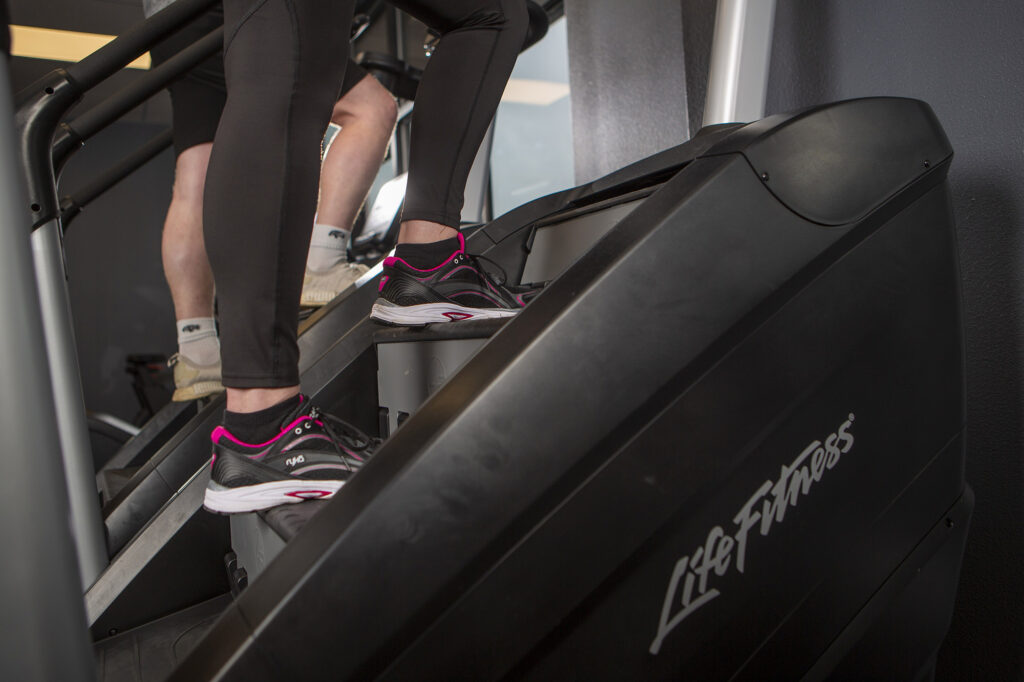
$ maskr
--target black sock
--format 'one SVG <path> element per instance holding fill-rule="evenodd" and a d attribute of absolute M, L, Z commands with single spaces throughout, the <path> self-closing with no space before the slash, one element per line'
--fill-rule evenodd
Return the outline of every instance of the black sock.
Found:
<path fill-rule="evenodd" d="M 282 402 L 260 411 L 249 413 L 240 413 L 224 410 L 223 426 L 236 438 L 247 444 L 258 444 L 263 443 L 277 436 L 280 431 L 283 420 L 301 403 L 301 396 L 297 395 Z"/>
<path fill-rule="evenodd" d="M 460 240 L 456 237 L 431 243 L 419 244 L 399 244 L 396 249 L 395 256 L 403 260 L 413 267 L 422 270 L 429 270 L 440 265 L 450 257 L 453 253 L 461 248 Z"/>

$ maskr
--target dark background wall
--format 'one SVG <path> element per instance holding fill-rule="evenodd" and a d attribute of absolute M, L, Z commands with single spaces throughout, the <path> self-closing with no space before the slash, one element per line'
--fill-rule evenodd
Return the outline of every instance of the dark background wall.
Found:
<path fill-rule="evenodd" d="M 87 207 L 70 226 L 66 240 L 70 296 L 86 404 L 89 409 L 110 413 L 128 420 L 140 409 L 124 369 L 126 353 L 172 353 L 176 350 L 172 307 L 160 260 L 160 233 L 173 179 L 173 153 L 166 152 Z M 168 96 L 162 92 L 92 139 L 72 157 L 60 181 L 61 195 L 73 193 L 170 124 L 170 109 Z M 13 24 L 117 35 L 143 19 L 140 0 L 8 0 Z M 11 62 L 12 86 L 16 92 L 64 63 L 14 57 Z M 69 115 L 69 120 L 143 75 L 142 71 L 126 68 L 90 93 Z"/>
<path fill-rule="evenodd" d="M 130 420 L 140 408 L 124 368 L 126 355 L 138 353 L 171 355 L 176 349 L 173 308 L 160 261 L 161 226 L 170 198 L 173 175 L 173 153 L 169 149 L 88 206 L 69 226 L 65 242 L 69 275 L 69 286 L 86 406 Z M 60 186 L 71 192 L 84 185 L 92 175 L 134 151 L 161 130 L 162 126 L 143 123 L 121 122 L 100 134 L 82 149 L 68 165 Z"/>
<path fill-rule="evenodd" d="M 1024 76 L 1021 37 L 1024 33 L 1024 3 L 1001 0 L 779 0 L 766 111 L 770 114 L 833 100 L 873 95 L 897 95 L 923 99 L 933 106 L 957 152 L 950 175 L 959 234 L 967 353 L 967 478 L 978 496 L 953 624 L 940 658 L 938 680 L 1024 681 L 1024 487 L 1022 384 L 1024 285 Z M 706 87 L 706 71 L 715 4 L 712 0 L 567 0 L 577 158 L 586 153 L 591 170 L 610 171 L 619 165 L 622 150 L 635 149 L 636 158 L 679 142 L 649 130 L 678 130 L 679 120 L 689 119 L 691 131 L 699 126 Z M 679 87 L 671 74 L 685 71 L 686 112 L 668 109 L 664 93 L 646 102 L 625 82 L 637 64 L 653 64 L 653 74 L 666 74 L 665 87 Z M 669 16 L 674 3 L 684 24 L 658 23 L 655 36 L 640 41 L 592 40 L 593 36 L 611 35 L 625 5 L 636 15 Z M 591 140 L 594 133 L 617 135 L 614 150 Z M 688 61 L 667 65 L 658 58 L 682 52 Z M 586 23 L 571 23 L 583 5 Z M 624 25 L 619 35 L 632 36 L 632 26 Z M 631 125 L 618 125 L 627 115 L 636 121 Z"/>
<path fill-rule="evenodd" d="M 1024 680 L 1024 533 L 1024 443 L 1022 439 L 1022 313 L 1024 309 L 1024 147 L 1024 74 L 1020 42 L 1024 29 L 1024 3 L 987 0 L 964 2 L 925 0 L 860 0 L 854 3 L 837 0 L 782 0 L 778 6 L 767 110 L 772 113 L 830 100 L 872 95 L 901 95 L 930 102 L 944 126 L 956 153 L 950 176 L 959 235 L 967 348 L 967 478 L 976 491 L 977 503 L 963 569 L 957 612 L 939 667 L 941 680 Z"/>

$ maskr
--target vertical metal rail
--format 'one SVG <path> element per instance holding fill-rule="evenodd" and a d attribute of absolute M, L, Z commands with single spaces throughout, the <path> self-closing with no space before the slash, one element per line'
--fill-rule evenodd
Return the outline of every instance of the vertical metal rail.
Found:
<path fill-rule="evenodd" d="M 56 217 L 32 232 L 31 243 L 39 301 L 45 333 L 45 347 L 49 362 L 56 418 L 52 423 L 56 425 L 63 455 L 67 489 L 72 511 L 71 520 L 76 543 L 83 590 L 88 588 L 105 567 L 109 560 L 103 524 L 95 482 L 93 461 L 66 280 L 61 225 Z"/>
<path fill-rule="evenodd" d="M 145 22 L 128 31 L 77 64 L 57 70 L 19 94 L 15 117 L 18 133 L 18 155 L 26 177 L 33 233 L 31 238 L 39 301 L 42 315 L 53 396 L 54 421 L 61 444 L 72 527 L 83 591 L 90 586 L 106 566 L 109 559 L 93 471 L 93 463 L 68 296 L 52 145 L 60 120 L 85 92 L 115 73 L 158 41 L 169 35 L 209 7 L 215 0 L 179 0 Z M 97 125 L 111 119 L 108 112 L 96 120 Z"/>
<path fill-rule="evenodd" d="M 4 435 L 0 484 L 0 544 L 6 553 L 0 568 L 0 678 L 14 680 L 93 680 L 95 667 L 88 639 L 84 605 L 69 521 L 71 516 L 60 455 L 61 445 L 53 420 L 53 400 L 26 225 L 29 218 L 22 175 L 15 162 L 17 145 L 11 122 L 13 118 L 6 54 L 0 63 L 0 243 L 0 317 L 5 323 L 0 339 L 0 430 Z"/>
<path fill-rule="evenodd" d="M 713 39 L 703 126 L 732 122 L 747 122 L 763 118 L 773 35 L 776 0 L 719 0 Z"/>

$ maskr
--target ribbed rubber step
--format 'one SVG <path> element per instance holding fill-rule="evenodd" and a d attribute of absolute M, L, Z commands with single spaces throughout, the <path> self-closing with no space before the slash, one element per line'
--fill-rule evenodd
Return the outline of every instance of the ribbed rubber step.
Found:
<path fill-rule="evenodd" d="M 165 679 L 177 665 L 203 637 L 231 601 L 230 595 L 225 594 L 144 625 L 100 641 L 94 645 L 97 668 L 97 679 L 102 682 L 146 682 Z"/>

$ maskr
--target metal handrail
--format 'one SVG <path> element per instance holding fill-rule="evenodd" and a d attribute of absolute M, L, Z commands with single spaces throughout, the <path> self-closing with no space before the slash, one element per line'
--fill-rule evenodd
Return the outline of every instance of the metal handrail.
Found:
<path fill-rule="evenodd" d="M 32 252 L 39 295 L 27 303 L 32 308 L 37 300 L 42 313 L 57 432 L 59 437 L 74 536 L 83 588 L 90 587 L 109 561 L 103 523 L 98 507 L 78 359 L 73 338 L 60 227 L 60 204 L 57 192 L 53 150 L 54 133 L 69 109 L 88 91 L 211 6 L 217 0 L 179 0 L 78 63 L 55 71 L 19 93 L 15 121 L 17 132 L 17 151 L 27 185 L 32 234 Z M 107 124 L 116 107 L 108 105 L 86 121 L 86 130 Z M 143 78 L 150 86 L 159 78 L 174 79 L 170 69 L 156 69 Z M 184 58 L 177 63 L 183 71 L 190 67 Z M 135 87 L 128 89 L 141 96 L 143 89 Z"/>
<path fill-rule="evenodd" d="M 15 119 L 19 140 L 19 160 L 26 173 L 33 230 L 60 215 L 56 187 L 56 174 L 51 149 L 56 130 L 69 109 L 88 91 L 124 67 L 153 46 L 212 6 L 217 0 L 179 0 L 115 39 L 78 63 L 52 72 L 18 93 Z M 159 72 L 168 82 L 178 75 L 158 68 L 149 73 L 143 80 L 150 84 L 155 83 L 154 74 Z M 184 71 L 190 68 L 184 59 L 179 63 Z M 106 106 L 101 112 L 111 112 Z M 97 115 L 96 122 L 104 120 Z"/>
<path fill-rule="evenodd" d="M 75 193 L 62 197 L 60 201 L 61 213 L 61 224 L 65 235 L 71 223 L 89 203 L 119 183 L 172 145 L 173 135 L 171 130 L 167 129 L 146 143 L 136 151 L 123 159 L 119 163 Z"/>
<path fill-rule="evenodd" d="M 69 123 L 61 123 L 53 143 L 53 163 L 58 175 L 71 154 L 82 146 L 85 141 L 110 125 L 140 104 L 161 91 L 169 84 L 220 50 L 223 40 L 223 27 L 219 27 L 103 102 L 82 114 Z"/>

